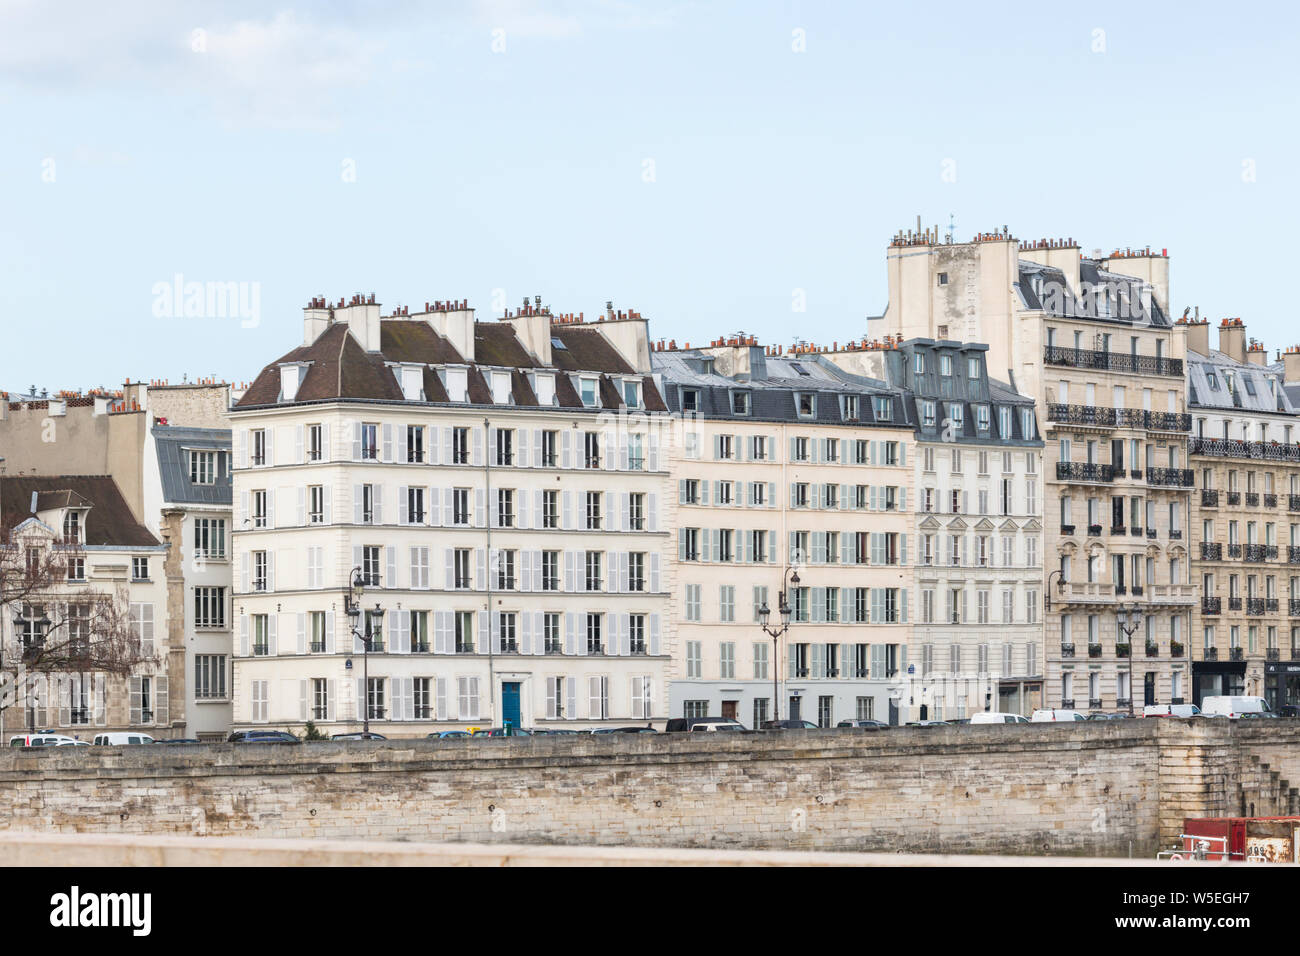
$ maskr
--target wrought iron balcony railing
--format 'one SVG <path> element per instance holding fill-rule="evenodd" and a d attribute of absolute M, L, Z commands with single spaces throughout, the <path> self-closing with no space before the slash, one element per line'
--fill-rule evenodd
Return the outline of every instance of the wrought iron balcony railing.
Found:
<path fill-rule="evenodd" d="M 1194 472 L 1189 469 L 1161 468 L 1147 469 L 1146 477 L 1147 485 L 1179 487 L 1185 487 L 1189 488 L 1194 486 Z"/>
<path fill-rule="evenodd" d="M 1249 616 L 1262 616 L 1265 612 L 1265 602 L 1263 598 L 1246 598 L 1246 614 Z"/>
<path fill-rule="evenodd" d="M 1292 617 L 1300 617 L 1300 599 L 1293 598 L 1288 600 L 1288 615 Z"/>
<path fill-rule="evenodd" d="M 1102 645 L 1099 643 L 1089 643 L 1088 648 L 1088 654 L 1090 658 L 1100 658 L 1102 655 Z"/>
<path fill-rule="evenodd" d="M 1203 659 L 1207 661 L 1218 660 L 1218 649 L 1214 647 L 1207 647 L 1203 649 L 1202 654 Z"/>
<path fill-rule="evenodd" d="M 1228 558 L 1238 558 L 1242 557 L 1243 551 L 1243 546 L 1239 544 L 1230 544 L 1228 546 Z"/>
<path fill-rule="evenodd" d="M 1241 502 L 1241 492 L 1229 491 L 1226 494 L 1228 506 L 1239 506 Z"/>
<path fill-rule="evenodd" d="M 1230 659 L 1234 661 L 1239 661 L 1244 660 L 1244 649 L 1240 647 L 1230 648 Z"/>
<path fill-rule="evenodd" d="M 1300 495 L 1294 494 L 1288 494 L 1288 510 L 1294 512 L 1300 512 Z"/>
<path fill-rule="evenodd" d="M 1277 508 L 1278 502 L 1278 496 L 1275 494 L 1270 494 L 1266 493 L 1263 497 L 1264 508 L 1274 509 Z"/>
<path fill-rule="evenodd" d="M 1215 597 L 1202 597 L 1201 608 L 1203 614 L 1212 615 L 1216 615 L 1221 613 L 1221 598 Z"/>
<path fill-rule="evenodd" d="M 1202 489 L 1201 494 L 1201 503 L 1203 507 L 1217 507 L 1219 502 L 1219 493 L 1217 489 Z"/>
<path fill-rule="evenodd" d="M 1292 462 L 1300 462 L 1300 445 L 1269 442 L 1197 438 L 1192 438 L 1191 454 L 1195 455 Z"/>
<path fill-rule="evenodd" d="M 1242 603 L 1243 599 L 1240 597 L 1229 597 L 1228 602 L 1229 611 L 1238 611 L 1242 610 Z"/>
<path fill-rule="evenodd" d="M 1044 359 L 1047 364 L 1092 369 L 1103 369 L 1147 375 L 1158 375 L 1182 378 L 1183 374 L 1183 360 L 1161 357 L 1088 350 L 1054 346 L 1046 346 Z"/>
<path fill-rule="evenodd" d="M 1057 480 L 1072 481 L 1113 482 L 1116 476 L 1116 470 L 1113 465 L 1105 464 L 1074 462 L 1056 462 Z"/>
<path fill-rule="evenodd" d="M 1266 648 L 1266 659 L 1269 661 L 1278 661 L 1280 658 L 1280 652 L 1278 648 L 1274 647 Z"/>
<path fill-rule="evenodd" d="M 1253 492 L 1247 492 L 1245 495 L 1245 502 L 1247 507 L 1257 507 L 1260 502 L 1260 497 L 1259 493 Z"/>
<path fill-rule="evenodd" d="M 1073 658 L 1075 655 L 1075 646 L 1071 643 L 1061 643 L 1061 656 L 1064 658 Z"/>
<path fill-rule="evenodd" d="M 1170 649 L 1171 657 L 1180 657 L 1184 656 L 1185 650 L 1183 643 L 1171 642 L 1171 647 Z"/>
<path fill-rule="evenodd" d="M 1222 544 L 1217 542 L 1201 542 L 1200 546 L 1201 560 L 1206 560 L 1217 561 L 1222 560 Z"/>

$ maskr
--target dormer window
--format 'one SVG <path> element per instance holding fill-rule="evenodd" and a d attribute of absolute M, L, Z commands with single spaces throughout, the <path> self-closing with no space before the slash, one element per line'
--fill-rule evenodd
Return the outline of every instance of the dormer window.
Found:
<path fill-rule="evenodd" d="M 980 362 L 978 358 L 972 357 L 968 359 L 968 378 L 973 381 L 980 379 L 981 375 Z"/>
<path fill-rule="evenodd" d="M 1033 411 L 1030 409 L 1021 409 L 1022 425 L 1022 437 L 1026 439 L 1032 439 L 1034 436 L 1034 422 Z"/>
<path fill-rule="evenodd" d="M 63 527 L 63 534 L 66 542 L 82 542 L 82 531 L 83 527 L 80 512 L 75 510 L 70 510 L 65 513 Z"/>
<path fill-rule="evenodd" d="M 215 485 L 217 468 L 217 452 L 192 450 L 190 454 L 190 479 L 192 484 L 201 485 Z"/>
<path fill-rule="evenodd" d="M 286 364 L 279 367 L 281 383 L 280 396 L 279 400 L 285 402 L 291 402 L 295 400 L 296 394 L 305 372 L 305 368 L 298 364 Z"/>
<path fill-rule="evenodd" d="M 960 403 L 949 403 L 948 408 L 948 416 L 952 424 L 956 429 L 961 430 L 964 426 L 964 406 Z"/>
<path fill-rule="evenodd" d="M 946 377 L 952 375 L 952 360 L 950 355 L 940 355 L 940 374 Z"/>
<path fill-rule="evenodd" d="M 533 386 L 539 405 L 545 407 L 553 406 L 555 402 L 555 378 L 553 373 L 538 371 L 533 375 Z"/>
<path fill-rule="evenodd" d="M 975 408 L 977 416 L 977 428 L 981 433 L 985 433 L 989 430 L 990 422 L 990 410 L 988 405 L 979 405 Z"/>
<path fill-rule="evenodd" d="M 1004 438 L 1008 438 L 1012 437 L 1011 432 L 1012 423 L 1011 414 L 1011 409 L 1004 406 L 999 406 L 998 410 L 999 414 L 999 427 L 1000 433 L 999 437 Z"/>
<path fill-rule="evenodd" d="M 641 398 L 641 383 L 635 380 L 623 380 L 623 388 L 624 402 L 627 407 L 634 409 L 642 407 Z"/>
<path fill-rule="evenodd" d="M 809 392 L 800 392 L 796 394 L 796 405 L 798 417 L 803 418 L 811 418 L 815 417 L 816 411 L 816 397 L 815 393 Z"/>
<path fill-rule="evenodd" d="M 1206 369 L 1206 377 L 1210 390 L 1217 391 L 1219 387 L 1217 377 L 1213 370 Z"/>
<path fill-rule="evenodd" d="M 920 352 L 916 352 L 914 356 L 914 374 L 924 374 L 926 366 L 924 353 Z"/>
<path fill-rule="evenodd" d="M 874 396 L 873 404 L 876 421 L 892 421 L 892 402 L 890 398 L 886 396 Z"/>
<path fill-rule="evenodd" d="M 923 427 L 930 429 L 934 429 L 936 422 L 936 403 L 931 400 L 925 400 L 921 402 L 922 414 L 922 421 Z"/>
<path fill-rule="evenodd" d="M 733 414 L 741 416 L 748 416 L 750 413 L 750 403 L 751 395 L 749 391 L 736 391 L 731 393 Z"/>
<path fill-rule="evenodd" d="M 684 388 L 680 390 L 682 411 L 693 413 L 699 411 L 699 391 L 696 389 L 688 389 Z"/>
<path fill-rule="evenodd" d="M 597 379 L 584 377 L 580 379 L 580 395 L 582 403 L 586 407 L 594 407 L 597 405 L 598 383 Z"/>
<path fill-rule="evenodd" d="M 404 399 L 408 401 L 424 401 L 425 397 L 423 389 L 423 367 L 416 365 L 405 365 L 400 367 L 400 382 Z"/>
<path fill-rule="evenodd" d="M 459 403 L 467 402 L 467 369 L 460 367 L 448 367 L 443 370 L 443 381 L 449 401 Z"/>
<path fill-rule="evenodd" d="M 492 395 L 494 404 L 507 405 L 511 403 L 511 376 L 509 372 L 503 371 L 491 371 L 490 378 Z"/>
<path fill-rule="evenodd" d="M 841 397 L 842 401 L 842 416 L 844 421 L 855 421 L 859 420 L 859 396 L 855 395 L 845 395 Z"/>

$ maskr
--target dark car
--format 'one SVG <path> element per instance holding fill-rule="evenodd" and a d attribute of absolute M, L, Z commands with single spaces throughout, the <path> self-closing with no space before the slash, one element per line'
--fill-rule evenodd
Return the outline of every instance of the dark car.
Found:
<path fill-rule="evenodd" d="M 427 739 L 464 738 L 471 737 L 467 731 L 459 730 L 447 730 L 449 731 L 436 732 L 428 734 Z"/>
<path fill-rule="evenodd" d="M 580 731 L 569 729 L 536 729 L 531 732 L 536 736 L 563 735 L 577 735 Z"/>
<path fill-rule="evenodd" d="M 471 736 L 476 737 L 518 737 L 532 736 L 531 732 L 522 728 L 516 727 L 505 728 L 501 727 L 495 727 L 491 728 L 484 728 L 474 731 Z"/>
<path fill-rule="evenodd" d="M 1300 717 L 1300 705 L 1289 704 L 1280 706 L 1277 710 L 1278 716 L 1284 718 L 1293 718 Z"/>
<path fill-rule="evenodd" d="M 807 729 L 818 729 L 818 725 L 810 721 L 799 719 L 784 719 L 780 720 L 771 720 L 762 722 L 759 729 L 764 730 Z"/>
<path fill-rule="evenodd" d="M 266 744 L 281 743 L 301 743 L 300 739 L 293 734 L 283 731 L 238 731 L 232 733 L 228 738 L 227 742 Z"/>
<path fill-rule="evenodd" d="M 591 730 L 591 734 L 639 733 L 658 733 L 653 727 L 645 727 L 633 726 L 631 727 L 599 728 Z"/>
<path fill-rule="evenodd" d="M 330 740 L 340 740 L 344 741 L 355 740 L 388 740 L 385 736 L 376 733 L 357 732 L 353 733 L 337 734 L 331 736 Z"/>
<path fill-rule="evenodd" d="M 908 722 L 905 726 L 910 727 L 923 727 L 946 726 L 950 725 L 949 721 L 935 720 L 921 720 L 919 721 Z"/>
<path fill-rule="evenodd" d="M 196 738 L 172 738 L 168 739 L 156 739 L 154 744 L 200 744 L 204 742 Z"/>
<path fill-rule="evenodd" d="M 890 725 L 884 722 L 872 719 L 846 719 L 839 722 L 836 726 L 840 728 L 879 729 L 887 729 Z"/>

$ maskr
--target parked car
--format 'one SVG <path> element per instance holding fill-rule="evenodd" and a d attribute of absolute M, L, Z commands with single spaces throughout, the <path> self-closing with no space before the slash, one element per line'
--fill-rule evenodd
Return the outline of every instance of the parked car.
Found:
<path fill-rule="evenodd" d="M 580 731 L 569 729 L 535 729 L 531 732 L 535 735 L 578 735 Z"/>
<path fill-rule="evenodd" d="M 474 731 L 471 735 L 473 737 L 497 737 L 532 736 L 531 731 L 522 728 L 516 727 L 505 728 L 501 727 L 495 727 L 491 728 L 481 728 Z"/>
<path fill-rule="evenodd" d="M 890 725 L 884 722 L 872 719 L 847 719 L 839 721 L 836 725 L 837 728 L 881 729 L 887 729 Z"/>
<path fill-rule="evenodd" d="M 46 733 L 22 734 L 11 737 L 9 743 L 11 747 L 35 747 L 54 746 L 76 742 L 74 738 L 64 735 L 50 732 Z"/>
<path fill-rule="evenodd" d="M 252 731 L 235 731 L 228 737 L 227 742 L 267 744 L 280 743 L 301 743 L 300 739 L 291 733 L 283 731 L 268 731 L 256 730 Z"/>
<path fill-rule="evenodd" d="M 1257 712 L 1247 712 L 1239 715 L 1242 719 L 1260 719 L 1264 718 L 1271 719 L 1278 719 L 1279 715 L 1271 711 L 1261 711 Z"/>
<path fill-rule="evenodd" d="M 774 720 L 764 721 L 758 729 L 765 730 L 806 729 L 818 729 L 818 725 L 810 721 L 799 719 L 783 719 L 781 720 Z"/>
<path fill-rule="evenodd" d="M 385 736 L 377 733 L 356 732 L 352 733 L 336 734 L 331 736 L 330 740 L 340 740 L 344 741 L 359 740 L 388 740 Z"/>
<path fill-rule="evenodd" d="M 730 720 L 724 720 L 720 721 L 699 721 L 693 722 L 690 728 L 690 732 L 732 732 L 743 731 L 746 729 L 738 722 Z"/>
<path fill-rule="evenodd" d="M 1300 717 L 1300 705 L 1289 704 L 1280 706 L 1277 711 L 1279 717 L 1288 718 L 1293 718 Z"/>
<path fill-rule="evenodd" d="M 739 726 L 739 722 L 732 718 L 718 717 L 700 717 L 686 718 L 669 718 L 665 727 L 665 732 L 669 733 L 676 732 L 686 732 L 691 730 L 695 724 L 706 724 L 733 723 Z"/>
<path fill-rule="evenodd" d="M 1145 705 L 1141 717 L 1167 717 L 1188 718 L 1199 716 L 1201 712 L 1198 706 L 1190 704 L 1167 704 L 1163 705 Z"/>
<path fill-rule="evenodd" d="M 908 727 L 923 727 L 950 726 L 949 722 L 941 720 L 928 720 L 911 721 L 904 725 Z"/>
<path fill-rule="evenodd" d="M 110 732 L 98 734 L 93 738 L 93 744 L 100 746 L 134 745 L 139 744 L 151 744 L 155 742 L 154 738 L 147 734 L 132 732 Z"/>
<path fill-rule="evenodd" d="M 200 744 L 204 742 L 196 738 L 168 738 L 166 739 L 158 739 L 154 741 L 157 744 Z"/>
<path fill-rule="evenodd" d="M 1083 721 L 1087 719 L 1083 714 L 1076 710 L 1058 709 L 1039 709 L 1032 712 L 1031 722 Z"/>
<path fill-rule="evenodd" d="M 1219 715 L 1231 718 L 1238 718 L 1246 714 L 1265 713 L 1273 713 L 1264 697 L 1254 696 L 1234 696 L 1222 695 L 1204 697 L 1201 704 L 1202 712 L 1206 715 Z"/>
<path fill-rule="evenodd" d="M 591 731 L 592 734 L 638 733 L 658 733 L 655 729 L 651 727 L 630 726 L 630 727 L 596 728 Z"/>
<path fill-rule="evenodd" d="M 1030 721 L 1021 715 L 1003 712 L 980 712 L 972 715 L 969 721 L 973 725 L 988 724 L 1002 724 L 1026 723 Z"/>
<path fill-rule="evenodd" d="M 90 742 L 79 740 L 81 739 L 74 739 L 70 740 L 63 740 L 58 742 L 55 746 L 91 746 Z"/>
<path fill-rule="evenodd" d="M 427 739 L 465 738 L 471 736 L 467 731 L 459 730 L 447 730 L 449 731 L 434 732 L 427 735 Z"/>

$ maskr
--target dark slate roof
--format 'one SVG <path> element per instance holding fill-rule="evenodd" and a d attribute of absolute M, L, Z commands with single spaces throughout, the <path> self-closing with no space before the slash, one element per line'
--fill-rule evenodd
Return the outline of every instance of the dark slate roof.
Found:
<path fill-rule="evenodd" d="M 231 477 L 229 471 L 229 456 L 218 456 L 220 461 L 215 483 L 210 485 L 194 484 L 190 480 L 189 457 L 186 452 L 191 449 L 231 452 L 232 446 L 232 432 L 228 429 L 216 429 L 156 426 L 151 430 L 156 445 L 164 501 L 168 503 L 232 505 Z"/>
<path fill-rule="evenodd" d="M 0 528 L 7 532 L 33 516 L 30 509 L 32 492 L 38 493 L 38 507 L 60 507 L 83 498 L 91 506 L 84 525 L 86 545 L 106 545 L 126 547 L 158 546 L 162 543 L 135 518 L 112 476 L 0 476 Z"/>
<path fill-rule="evenodd" d="M 383 319 L 380 324 L 381 352 L 388 361 L 425 364 L 464 364 L 464 359 L 448 340 L 436 332 L 428 322 L 416 320 Z"/>
<path fill-rule="evenodd" d="M 552 339 L 561 342 L 564 348 L 552 348 L 552 362 L 556 368 L 568 371 L 596 371 L 609 373 L 630 374 L 634 371 L 621 355 L 598 330 L 579 326 L 552 326 Z"/>
<path fill-rule="evenodd" d="M 511 367 L 534 368 L 537 364 L 517 337 L 512 326 L 507 323 L 475 322 L 475 360 L 477 364 L 501 367 Z"/>
<path fill-rule="evenodd" d="M 1187 354 L 1186 371 L 1189 409 L 1221 410 L 1294 415 L 1300 414 L 1300 403 L 1295 395 L 1283 385 L 1280 370 L 1270 367 L 1238 362 L 1223 352 L 1212 349 L 1207 357 L 1189 350 Z M 1270 379 L 1279 386 L 1275 397 L 1270 388 Z M 1229 390 L 1227 380 L 1230 375 L 1233 379 L 1233 390 Z"/>
<path fill-rule="evenodd" d="M 275 404 L 279 400 L 280 382 L 279 364 L 291 362 L 311 363 L 298 389 L 296 401 L 308 401 L 347 397 L 364 397 L 402 400 L 401 389 L 380 355 L 367 354 L 349 333 L 346 323 L 337 323 L 328 327 L 312 345 L 295 348 L 264 368 L 235 406 L 245 407 Z"/>
<path fill-rule="evenodd" d="M 706 419 L 713 418 L 749 421 L 806 422 L 816 424 L 874 425 L 911 428 L 914 422 L 908 415 L 901 391 L 876 380 L 850 375 L 819 356 L 764 356 L 765 361 L 752 363 L 748 379 L 731 378 L 712 371 L 710 356 L 701 350 L 652 352 L 651 358 L 656 374 L 663 382 L 666 402 L 670 410 L 681 413 L 683 389 L 695 390 L 698 397 L 696 415 Z M 814 416 L 805 419 L 797 414 L 796 393 L 815 393 Z M 857 420 L 844 420 L 840 396 L 847 394 L 859 395 Z M 732 410 L 732 392 L 749 392 L 750 414 L 736 415 Z M 888 397 L 892 403 L 890 419 L 877 421 L 874 397 Z"/>
<path fill-rule="evenodd" d="M 1070 288 L 1061 269 L 1022 259 L 1018 262 L 1019 280 L 1016 287 L 1027 309 L 1045 311 L 1049 316 L 1061 318 L 1081 318 L 1127 326 L 1139 325 L 1171 328 L 1171 322 L 1155 298 L 1151 297 L 1149 309 L 1142 305 L 1141 290 L 1145 284 L 1140 279 L 1104 271 L 1097 260 L 1082 258 L 1079 270 L 1080 285 L 1092 288 L 1103 285 L 1113 290 L 1120 301 L 1111 303 L 1110 315 L 1098 315 L 1093 309 L 1092 298 L 1088 297 L 1081 303 L 1078 298 L 1079 290 Z M 1044 292 L 1041 296 L 1034 290 L 1035 278 L 1043 282 Z"/>

